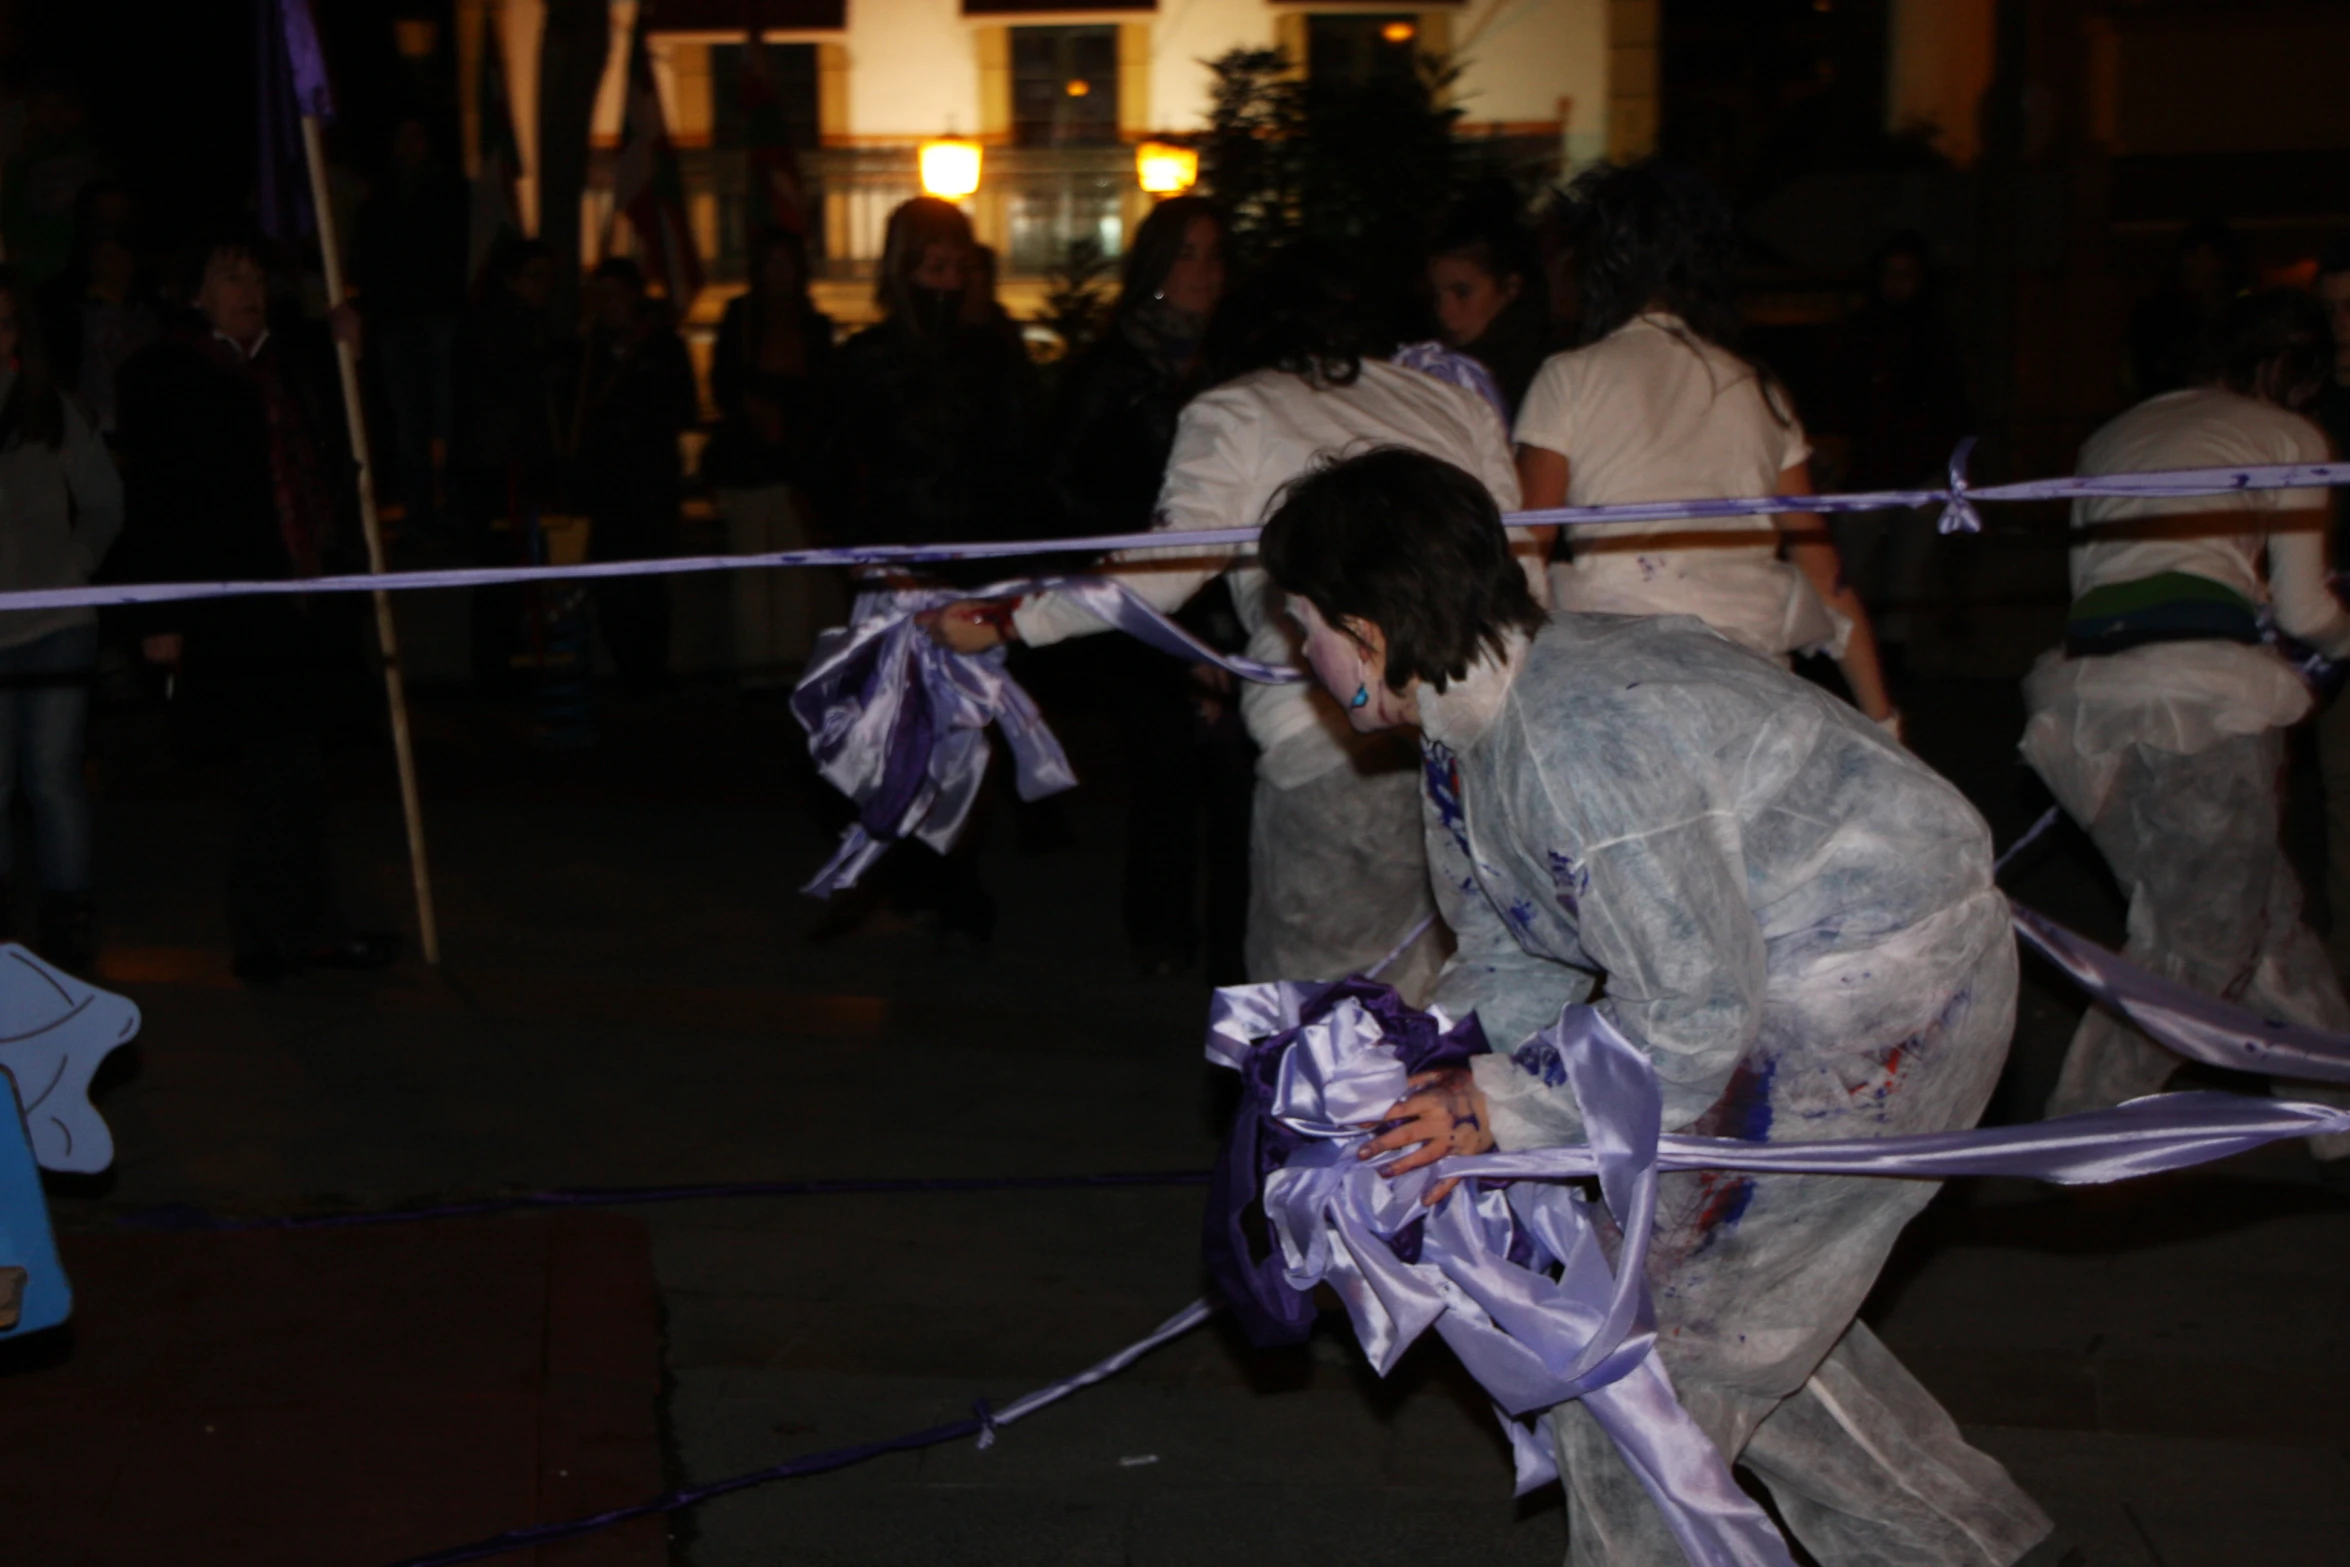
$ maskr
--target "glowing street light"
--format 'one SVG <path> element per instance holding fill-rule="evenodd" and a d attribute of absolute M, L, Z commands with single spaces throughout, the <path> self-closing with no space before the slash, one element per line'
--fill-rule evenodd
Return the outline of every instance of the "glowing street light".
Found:
<path fill-rule="evenodd" d="M 1146 192 L 1161 197 L 1178 195 L 1192 187 L 1198 177 L 1198 152 L 1192 148 L 1157 142 L 1144 142 L 1137 147 L 1136 162 L 1138 184 Z"/>
<path fill-rule="evenodd" d="M 1400 46 L 1412 42 L 1417 35 L 1417 27 L 1412 21 L 1396 20 L 1387 23 L 1382 27 L 1380 35 L 1388 44 Z"/>
<path fill-rule="evenodd" d="M 975 193 L 981 182 L 982 152 L 978 143 L 962 138 L 949 137 L 923 142 L 919 149 L 920 181 L 925 194 L 950 201 L 961 201 Z"/>

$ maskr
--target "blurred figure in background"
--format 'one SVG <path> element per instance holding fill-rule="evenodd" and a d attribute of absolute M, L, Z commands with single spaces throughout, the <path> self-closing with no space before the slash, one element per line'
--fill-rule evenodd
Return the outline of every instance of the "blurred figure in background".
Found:
<path fill-rule="evenodd" d="M 698 399 L 693 367 L 667 301 L 650 298 L 642 269 L 626 258 L 608 257 L 595 268 L 587 288 L 588 334 L 582 350 L 574 470 L 578 498 L 590 519 L 590 552 L 597 561 L 646 560 L 674 554 L 683 496 L 682 434 L 698 417 Z M 594 596 L 599 627 L 623 685 L 641 694 L 659 688 L 668 678 L 671 635 L 670 580 L 654 574 L 598 581 Z"/>
<path fill-rule="evenodd" d="M 503 247 L 489 262 L 490 286 L 468 307 L 455 343 L 456 393 L 448 469 L 450 499 L 461 525 L 468 559 L 480 566 L 528 563 L 534 519 L 556 494 L 555 454 L 569 413 L 559 390 L 564 346 L 556 336 L 551 309 L 557 272 L 551 249 L 540 240 L 517 240 Z M 509 683 L 520 638 L 525 591 L 515 585 L 472 589 L 472 669 L 484 689 L 499 690 Z"/>
<path fill-rule="evenodd" d="M 1021 538 L 1033 534 L 1039 510 L 1035 442 L 1036 380 L 1016 334 L 975 305 L 976 246 L 967 218 L 949 202 L 922 196 L 899 205 L 889 219 L 875 291 L 884 319 L 842 344 L 825 385 L 824 515 L 845 544 L 949 544 Z M 992 940 L 997 909 L 974 867 L 985 824 L 976 815 L 959 844 L 944 858 L 916 842 L 900 846 L 885 863 L 887 892 L 903 909 L 933 914 L 937 935 L 985 949 Z M 1002 562 L 942 562 L 922 568 L 927 580 L 977 584 L 1002 574 Z M 827 927 L 853 917 L 844 907 L 827 920 Z"/>
<path fill-rule="evenodd" d="M 118 185 L 98 185 L 86 190 L 77 215 L 77 236 L 73 261 L 45 293 L 43 330 L 55 383 L 80 399 L 102 435 L 111 441 L 116 429 L 116 376 L 124 362 L 159 338 L 164 327 L 156 289 L 145 273 L 137 248 L 137 208 L 129 192 Z"/>
<path fill-rule="evenodd" d="M 38 948 L 47 959 L 68 970 L 86 971 L 95 955 L 89 806 L 84 775 L 86 720 L 99 643 L 97 616 L 88 607 L 0 613 L 0 828 L 10 796 L 21 788 L 30 808 L 35 867 L 42 893 Z M 72 587 L 87 584 L 123 525 L 122 490 L 111 459 L 95 428 L 55 383 L 25 291 L 10 270 L 0 267 L 0 591 Z M 13 832 L 0 829 L 0 937 L 14 935 Z"/>
<path fill-rule="evenodd" d="M 1547 289 L 1537 245 L 1519 215 L 1516 195 L 1507 185 L 1479 187 L 1448 211 L 1428 252 L 1427 280 L 1444 343 L 1477 359 L 1490 372 L 1504 399 L 1504 419 L 1512 419 L 1548 349 Z"/>
<path fill-rule="evenodd" d="M 1116 636 L 1097 646 L 1098 672 L 1106 679 L 1125 742 L 1129 795 L 1123 904 L 1124 929 L 1139 970 L 1150 975 L 1188 971 L 1200 952 L 1201 809 L 1207 814 L 1209 971 L 1220 982 L 1237 982 L 1246 884 L 1246 743 L 1232 723 L 1202 722 L 1209 707 L 1225 717 L 1232 697 L 1229 678 L 1213 666 L 1190 667 L 1130 639 Z M 1202 197 L 1178 197 L 1160 203 L 1139 227 L 1125 257 L 1120 292 L 1106 332 L 1062 372 L 1048 474 L 1061 531 L 1073 535 L 1148 531 L 1182 409 L 1203 383 L 1202 346 L 1225 290 L 1224 223 L 1218 208 Z M 1214 641 L 1212 622 L 1191 625 Z"/>
<path fill-rule="evenodd" d="M 1846 323 L 1838 349 L 1834 403 L 1829 412 L 1844 434 L 1842 476 L 1832 481 L 1837 488 L 1864 491 L 1940 485 L 1958 442 L 1969 433 L 1970 412 L 1962 365 L 1934 297 L 1925 238 L 1906 230 L 1885 241 L 1871 262 L 1868 302 Z M 1879 641 L 1889 647 L 1907 643 L 1937 532 L 1919 514 L 1877 512 L 1840 515 L 1831 523 L 1845 577 L 1874 615 Z"/>
<path fill-rule="evenodd" d="M 2152 972 L 2273 1017 L 2331 1030 L 2350 1029 L 2350 1002 L 2303 918 L 2301 888 L 2279 840 L 2285 728 L 2308 715 L 2313 698 L 2296 670 L 2263 640 L 2263 620 L 2331 658 L 2350 656 L 2350 617 L 2329 590 L 2327 491 L 2308 489 L 2169 499 L 2093 497 L 2074 502 L 2073 597 L 2063 649 L 2043 655 L 2027 679 L 2023 753 L 2070 815 L 2086 829 L 2130 900 L 2126 957 Z M 2325 437 L 2301 414 L 2332 371 L 2335 352 L 2319 305 L 2300 291 L 2271 289 L 2233 301 L 2214 342 L 2214 369 L 2204 384 L 2150 399 L 2109 422 L 2084 444 L 2078 467 L 2084 475 L 2323 461 Z M 2162 1090 L 2180 1059 L 2100 1006 L 2080 1022 L 2046 1112 L 2052 1116 L 2099 1108 Z M 2321 1158 L 2350 1155 L 2350 1133 L 2317 1140 Z M 2337 1099 L 2341 1091 L 2296 1083 L 2295 1095 Z"/>
<path fill-rule="evenodd" d="M 295 317 L 271 314 L 271 243 L 243 223 L 228 223 L 199 236 L 186 265 L 191 317 L 124 367 L 120 387 L 127 526 L 111 570 L 125 581 L 162 582 L 307 578 L 356 567 L 354 468 L 326 337 Z M 337 897 L 327 841 L 326 743 L 382 713 L 368 682 L 361 594 L 199 600 L 142 606 L 127 619 L 140 631 L 145 658 L 172 673 L 175 732 L 198 760 L 224 759 L 236 768 L 238 820 L 226 892 L 236 974 L 249 983 L 275 983 L 307 967 L 380 968 L 398 957 L 399 937 L 353 930 Z M 335 329 L 356 341 L 356 318 L 341 311 Z"/>
<path fill-rule="evenodd" d="M 2330 918 L 2328 948 L 2337 974 L 2350 984 L 2350 704 L 2338 689 L 2314 725 L 2325 807 L 2326 903 Z M 2307 413 L 2326 434 L 2334 460 L 2341 461 L 2350 450 L 2350 241 L 2336 240 L 2321 257 L 2314 288 L 2330 329 L 2333 355 L 2331 371 Z M 2350 522 L 2339 496 L 2331 493 L 2333 563 L 2350 559 Z"/>
<path fill-rule="evenodd" d="M 2133 308 L 2128 325 L 2130 392 L 2136 402 L 2197 383 L 2207 362 L 2208 339 L 2217 328 L 2230 300 L 2245 286 L 2241 243 L 2226 221 L 2210 217 L 2190 224 L 2180 234 L 2174 255 L 2173 274 L 2160 291 Z"/>
<path fill-rule="evenodd" d="M 384 399 L 392 421 L 392 451 L 407 532 L 412 538 L 441 532 L 440 467 L 453 431 L 453 343 L 466 299 L 469 198 L 464 182 L 444 166 L 422 118 L 402 119 L 393 132 L 386 168 L 357 214 L 352 241 L 353 272 L 369 327 L 370 357 L 379 368 Z"/>
<path fill-rule="evenodd" d="M 750 288 L 728 303 L 719 326 L 709 379 L 721 420 L 702 457 L 701 476 L 714 487 L 731 553 L 754 554 L 809 548 L 815 541 L 806 494 L 817 444 L 817 386 L 831 359 L 834 327 L 809 299 L 807 255 L 801 236 L 768 227 L 753 235 L 749 260 Z M 786 684 L 806 659 L 817 631 L 834 623 L 844 608 L 829 572 L 787 569 L 733 572 L 734 641 L 740 681 L 746 687 Z"/>
<path fill-rule="evenodd" d="M 1780 382 L 1737 350 L 1742 328 L 1730 291 L 1737 235 L 1727 204 L 1694 173 L 1652 160 L 1624 168 L 1594 167 L 1571 186 L 1584 346 L 1549 358 L 1528 392 L 1514 432 L 1525 508 L 1812 493 L 1808 441 Z M 1757 653 L 1785 662 L 1797 650 L 1832 651 L 1861 712 L 1898 735 L 1898 719 L 1883 679 L 1866 610 L 1843 579 L 1835 543 L 1819 517 L 1795 510 L 1773 517 L 1684 518 L 1636 524 L 1570 526 L 1571 558 L 1551 568 L 1555 607 L 1589 613 L 1694 615 Z"/>

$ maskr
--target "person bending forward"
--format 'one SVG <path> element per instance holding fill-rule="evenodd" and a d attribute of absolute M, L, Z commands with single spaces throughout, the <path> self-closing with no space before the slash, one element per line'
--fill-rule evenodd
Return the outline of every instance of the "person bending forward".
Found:
<path fill-rule="evenodd" d="M 1440 460 L 1388 449 L 1335 465 L 1296 485 L 1259 543 L 1267 571 L 1288 594 L 1316 676 L 1363 728 L 1421 726 L 1427 851 L 1440 908 L 1460 941 L 1433 997 L 1454 1018 L 1475 1011 L 1496 1050 L 1508 1051 L 1599 986 L 1598 1010 L 1657 1067 L 1667 1130 L 1771 1142 L 1881 1136 L 1967 1127 L 1978 1118 L 2000 1072 L 2014 1017 L 2017 965 L 2006 905 L 1992 885 L 1989 829 L 1958 792 L 1851 708 L 1691 618 L 1541 613 L 1526 591 L 1485 488 Z M 2048 1519 L 1993 1459 L 1969 1447 L 1933 1398 L 1855 1317 L 1900 1229 L 1934 1194 L 1933 1182 L 1695 1172 L 1663 1176 L 1650 1268 L 1660 1351 L 1683 1402 L 1724 1453 L 1765 1481 L 1798 1540 L 1827 1567 L 2055 1560 Z M 1406 1149 L 1390 1175 L 1453 1153 L 1580 1142 L 1584 1133 L 1556 1054 L 1534 1043 L 1419 1079 L 1365 1153 Z M 1549 1416 L 1566 1484 L 1572 1563 L 1675 1564 L 1683 1559 L 1661 1516 L 1593 1419 L 1570 1403 Z"/>

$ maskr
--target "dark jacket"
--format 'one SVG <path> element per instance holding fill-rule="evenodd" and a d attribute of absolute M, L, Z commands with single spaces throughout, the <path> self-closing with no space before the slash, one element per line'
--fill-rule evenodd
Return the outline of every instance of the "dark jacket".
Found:
<path fill-rule="evenodd" d="M 503 287 L 490 290 L 468 310 L 456 344 L 456 406 L 451 457 L 452 467 L 469 479 L 491 485 L 502 511 L 508 485 L 519 481 L 527 496 L 540 494 L 570 412 L 559 391 L 558 359 L 566 346 L 556 342 L 546 317 Z"/>
<path fill-rule="evenodd" d="M 691 360 L 680 336 L 665 322 L 651 316 L 626 339 L 601 331 L 592 334 L 583 349 L 582 369 L 587 378 L 574 465 L 578 501 L 593 520 L 591 546 L 599 560 L 643 558 L 669 552 L 683 499 L 683 465 L 679 437 L 698 417 L 698 398 Z"/>
<path fill-rule="evenodd" d="M 125 530 L 106 568 L 115 581 L 283 580 L 301 575 L 280 498 L 304 514 L 303 533 L 323 574 L 361 569 L 353 462 L 325 335 L 300 324 L 276 327 L 248 366 L 197 325 L 184 327 L 126 362 L 121 375 L 119 456 L 125 483 Z M 124 618 L 137 635 L 177 632 L 185 639 L 177 698 L 186 733 L 228 743 L 252 726 L 323 728 L 347 714 L 365 676 L 360 594 L 205 599 L 140 606 Z M 280 394 L 275 430 L 271 418 L 271 383 Z"/>
<path fill-rule="evenodd" d="M 806 482 L 817 455 L 819 424 L 818 388 L 833 359 L 834 322 L 810 307 L 801 320 L 804 365 L 796 375 L 762 371 L 757 364 L 757 299 L 746 293 L 729 302 L 723 313 L 711 359 L 710 386 L 721 419 L 702 458 L 701 475 L 710 484 L 734 489 Z M 780 442 L 765 441 L 751 419 L 750 404 L 757 397 L 780 407 L 783 438 Z"/>
<path fill-rule="evenodd" d="M 1025 536 L 1036 524 L 1036 487 L 1033 460 L 1035 381 L 1024 355 L 1004 335 L 983 327 L 956 329 L 942 340 L 926 338 L 894 317 L 860 333 L 843 346 L 825 383 L 826 447 L 823 468 L 826 512 L 845 542 L 934 544 L 1000 540 Z M 985 561 L 937 570 L 953 581 L 984 581 L 1002 569 Z"/>
<path fill-rule="evenodd" d="M 1153 349 L 1143 335 L 1115 326 L 1064 370 L 1056 405 L 1047 475 L 1056 531 L 1066 536 L 1143 531 L 1149 529 L 1182 409 L 1196 387 L 1194 381 Z"/>

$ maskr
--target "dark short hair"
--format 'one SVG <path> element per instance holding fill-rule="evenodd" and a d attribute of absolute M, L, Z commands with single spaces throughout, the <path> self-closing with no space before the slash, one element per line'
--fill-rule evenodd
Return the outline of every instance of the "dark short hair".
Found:
<path fill-rule="evenodd" d="M 1283 254 L 1248 279 L 1223 303 L 1212 323 L 1206 347 L 1214 379 L 1225 380 L 1266 368 L 1292 373 L 1320 386 L 1349 386 L 1358 378 L 1363 360 L 1384 357 L 1395 350 L 1394 338 L 1366 307 L 1360 275 L 1351 259 L 1334 253 L 1299 250 Z"/>
<path fill-rule="evenodd" d="M 1690 169 L 1652 158 L 1626 166 L 1599 165 L 1585 171 L 1563 193 L 1574 234 L 1578 280 L 1586 308 L 1582 331 L 1585 342 L 1597 342 L 1654 305 L 1673 313 L 1701 338 L 1732 352 L 1739 352 L 1742 324 L 1733 298 L 1733 271 L 1740 243 L 1731 208 L 1711 185 Z"/>
<path fill-rule="evenodd" d="M 2320 386 L 2331 375 L 2335 361 L 2333 341 L 2323 307 L 2311 294 L 2296 288 L 2273 287 L 2250 291 L 2231 300 L 2218 325 L 2210 352 L 2215 379 L 2232 391 L 2289 404 L 2292 391 Z"/>
<path fill-rule="evenodd" d="M 1258 543 L 1262 564 L 1279 587 L 1308 601 L 1334 627 L 1354 618 L 1378 625 L 1388 642 L 1384 680 L 1394 690 L 1416 677 L 1440 692 L 1486 652 L 1500 653 L 1512 628 L 1532 633 L 1544 623 L 1490 495 L 1478 480 L 1454 464 L 1414 450 L 1384 446 L 1322 466 L 1287 486 Z"/>
<path fill-rule="evenodd" d="M 1524 221 L 1515 191 L 1506 185 L 1487 181 L 1458 197 L 1440 217 L 1426 252 L 1429 259 L 1458 257 L 1478 267 L 1498 283 L 1516 277 L 1529 284 L 1542 279 L 1540 256 L 1533 237 Z"/>
<path fill-rule="evenodd" d="M 190 233 L 180 253 L 180 285 L 182 298 L 191 300 L 202 290 L 209 267 L 218 258 L 249 259 L 274 279 L 279 272 L 280 246 L 256 223 L 241 214 L 223 215 L 201 224 Z"/>

